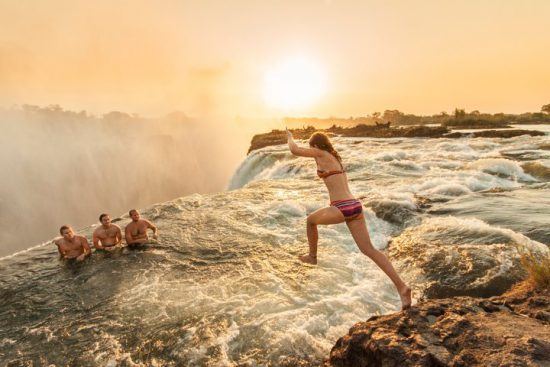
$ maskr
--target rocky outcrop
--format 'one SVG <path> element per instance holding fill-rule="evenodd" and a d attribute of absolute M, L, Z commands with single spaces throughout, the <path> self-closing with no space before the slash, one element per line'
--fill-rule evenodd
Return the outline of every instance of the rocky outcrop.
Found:
<path fill-rule="evenodd" d="M 485 138 L 509 138 L 521 135 L 540 136 L 545 135 L 544 132 L 533 130 L 523 130 L 517 129 L 515 130 L 491 130 L 479 131 L 472 133 L 472 137 L 476 138 L 480 137 Z"/>
<path fill-rule="evenodd" d="M 262 148 L 268 146 L 284 144 L 287 142 L 287 136 L 285 131 L 279 130 L 273 130 L 268 133 L 254 135 L 252 139 L 250 147 L 248 153 L 254 150 Z M 291 130 L 293 135 L 295 139 L 308 139 L 312 133 L 316 131 L 316 129 L 312 127 L 302 129 L 295 129 Z"/>
<path fill-rule="evenodd" d="M 510 128 L 512 127 L 509 123 L 501 121 L 491 121 L 471 119 L 463 119 L 465 120 L 458 119 L 454 119 L 449 121 L 442 123 L 442 125 L 452 129 L 483 129 L 506 128 Z"/>
<path fill-rule="evenodd" d="M 550 290 L 536 289 L 527 282 L 517 283 L 526 277 L 526 272 L 520 261 L 521 248 L 548 257 L 549 250 L 546 246 L 510 230 L 492 226 L 473 218 L 437 217 L 428 219 L 406 229 L 389 243 L 388 253 L 399 272 L 413 288 L 419 302 L 409 310 L 382 316 L 376 316 L 354 325 L 347 334 L 337 341 L 325 363 L 325 367 L 412 366 L 438 367 L 495 366 L 550 366 Z M 515 284 L 515 288 L 502 295 Z"/>
<path fill-rule="evenodd" d="M 544 135 L 543 132 L 531 130 L 488 130 L 471 133 L 451 132 L 445 127 L 418 126 L 396 127 L 389 127 L 385 125 L 356 125 L 358 126 L 346 128 L 335 126 L 325 130 L 317 130 L 312 127 L 301 129 L 293 129 L 292 133 L 295 139 L 308 139 L 313 132 L 318 131 L 322 131 L 332 135 L 336 135 L 346 137 L 364 137 L 385 138 L 414 137 L 437 138 L 486 137 L 499 137 L 508 138 L 521 135 L 528 135 L 535 136 Z M 253 137 L 248 152 L 268 146 L 285 144 L 287 140 L 285 131 L 277 130 L 272 130 L 271 132 L 263 134 L 258 134 Z"/>
<path fill-rule="evenodd" d="M 450 366 L 454 367 L 479 366 L 487 367 L 508 366 L 550 366 L 550 291 L 536 290 L 527 283 L 522 283 L 511 291 L 501 296 L 486 299 L 467 297 L 460 297 L 425 301 L 414 306 L 409 310 L 383 316 L 374 316 L 365 322 L 356 323 L 350 330 L 348 334 L 338 340 L 331 351 L 329 359 L 325 361 L 325 367 L 356 367 L 379 366 L 389 367 L 424 366 L 429 367 Z"/>
<path fill-rule="evenodd" d="M 354 127 L 345 128 L 334 126 L 326 130 L 328 132 L 337 135 L 347 137 L 369 137 L 382 138 L 405 137 L 441 137 L 445 134 L 451 132 L 447 128 L 439 126 L 438 127 L 424 126 L 412 126 L 388 128 L 389 127 L 366 125 L 358 125 Z"/>

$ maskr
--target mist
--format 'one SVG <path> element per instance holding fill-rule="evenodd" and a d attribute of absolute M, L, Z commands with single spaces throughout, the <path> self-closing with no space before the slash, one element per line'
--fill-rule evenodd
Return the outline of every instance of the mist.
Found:
<path fill-rule="evenodd" d="M 117 217 L 132 208 L 139 208 L 193 193 L 206 193 L 224 190 L 234 170 L 246 155 L 253 128 L 238 122 L 188 118 L 183 112 L 175 112 L 159 118 L 146 118 L 115 111 L 98 117 L 82 112 L 67 111 L 56 105 L 43 107 L 25 105 L 20 108 L 0 109 L 0 168 L 3 175 L 0 191 L 0 257 L 46 241 L 58 235 L 58 228 L 65 223 L 77 229 L 97 222 L 99 214 L 105 212 Z"/>

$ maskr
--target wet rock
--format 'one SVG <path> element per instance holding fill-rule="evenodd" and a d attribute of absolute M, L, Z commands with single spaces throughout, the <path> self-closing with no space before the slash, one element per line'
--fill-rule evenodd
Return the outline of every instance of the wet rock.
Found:
<path fill-rule="evenodd" d="M 447 128 L 439 126 L 438 127 L 424 126 L 412 126 L 388 128 L 381 128 L 377 126 L 367 125 L 358 125 L 354 127 L 346 128 L 334 126 L 328 129 L 327 132 L 337 135 L 347 137 L 375 137 L 380 138 L 403 137 L 440 137 L 450 131 Z"/>
<path fill-rule="evenodd" d="M 474 120 L 455 120 L 457 121 L 452 121 L 442 124 L 442 125 L 447 127 L 457 129 L 484 129 L 505 128 L 512 128 L 512 126 L 505 122 L 493 122 Z"/>
<path fill-rule="evenodd" d="M 324 365 L 326 367 L 363 366 L 427 366 L 450 366 L 455 367 L 478 366 L 546 366 L 550 365 L 550 324 L 546 321 L 537 319 L 531 316 L 549 304 L 550 294 L 549 290 L 535 290 L 526 283 L 522 283 L 517 287 L 502 296 L 485 299 L 462 297 L 424 301 L 414 306 L 409 310 L 374 318 L 355 324 L 346 335 L 338 339 Z M 514 311 L 504 305 L 514 304 L 520 312 Z"/>
<path fill-rule="evenodd" d="M 544 132 L 533 130 L 487 130 L 483 131 L 479 131 L 472 134 L 472 137 L 477 138 L 477 137 L 488 138 L 509 138 L 522 135 L 539 136 L 544 136 L 545 134 Z"/>
<path fill-rule="evenodd" d="M 550 181 L 550 167 L 545 166 L 545 165 L 538 162 L 528 162 L 521 165 L 525 173 L 532 175 L 532 176 L 545 181 Z"/>
<path fill-rule="evenodd" d="M 441 137 L 450 131 L 444 127 L 415 126 L 399 127 L 391 128 L 372 125 L 365 125 L 361 124 L 354 127 L 346 128 L 334 126 L 325 130 L 318 130 L 312 127 L 301 129 L 295 129 L 291 130 L 295 139 L 308 139 L 314 131 L 322 131 L 330 135 L 337 135 L 345 137 L 373 137 L 382 138 L 405 137 Z M 254 150 L 262 148 L 267 146 L 285 144 L 287 141 L 286 132 L 281 130 L 272 130 L 270 133 L 258 134 L 253 137 L 251 143 L 248 153 Z"/>
<path fill-rule="evenodd" d="M 413 218 L 414 218 L 419 209 L 409 203 L 403 202 L 396 200 L 392 200 L 385 198 L 376 198 L 365 201 L 365 205 L 374 211 L 377 217 L 393 224 L 402 225 Z"/>
<path fill-rule="evenodd" d="M 452 132 L 447 134 L 446 134 L 442 137 L 449 138 L 457 138 L 466 137 L 471 134 L 466 133 L 456 132 Z"/>
<path fill-rule="evenodd" d="M 279 145 L 287 143 L 287 135 L 285 131 L 279 130 L 273 130 L 268 133 L 254 135 L 251 142 L 248 152 L 268 146 Z M 317 130 L 312 127 L 301 129 L 295 129 L 291 130 L 294 138 L 302 140 L 307 139 Z"/>

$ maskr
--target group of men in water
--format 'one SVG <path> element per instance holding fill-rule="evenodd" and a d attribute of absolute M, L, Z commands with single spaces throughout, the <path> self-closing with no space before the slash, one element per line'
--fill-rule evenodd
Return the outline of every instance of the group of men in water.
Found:
<path fill-rule="evenodd" d="M 81 261 L 91 254 L 91 249 L 86 237 L 80 235 L 76 235 L 70 226 L 64 225 L 60 229 L 61 238 L 55 240 L 60 256 L 64 259 L 73 259 L 77 261 Z M 121 228 L 117 225 L 111 222 L 110 214 L 102 213 L 99 218 L 101 225 L 94 230 L 92 238 L 93 245 L 96 250 L 105 251 L 109 251 L 121 246 L 123 239 Z M 157 227 L 149 221 L 141 218 L 139 213 L 135 208 L 129 211 L 131 221 L 125 228 L 125 239 L 128 247 L 135 247 L 150 242 L 147 232 L 150 228 L 153 232 L 153 238 L 156 239 L 158 231 Z"/>

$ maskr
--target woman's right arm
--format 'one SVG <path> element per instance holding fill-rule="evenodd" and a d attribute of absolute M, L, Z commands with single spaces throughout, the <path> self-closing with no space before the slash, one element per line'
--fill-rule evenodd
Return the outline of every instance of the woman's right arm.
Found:
<path fill-rule="evenodd" d="M 298 146 L 294 141 L 291 132 L 287 129 L 286 128 L 289 150 L 290 150 L 292 154 L 299 156 L 308 157 L 320 157 L 322 153 L 322 151 L 318 149 L 314 148 L 303 148 Z"/>

